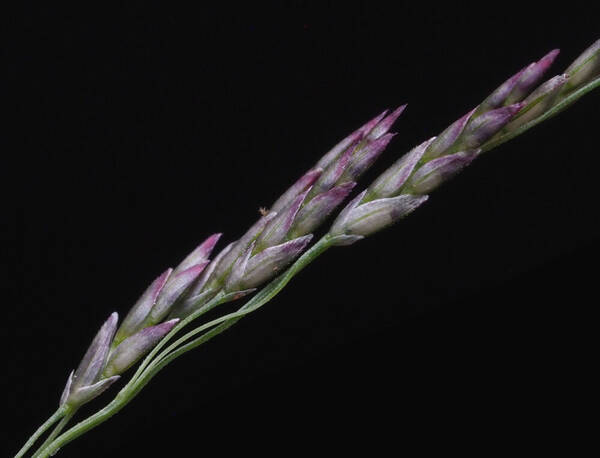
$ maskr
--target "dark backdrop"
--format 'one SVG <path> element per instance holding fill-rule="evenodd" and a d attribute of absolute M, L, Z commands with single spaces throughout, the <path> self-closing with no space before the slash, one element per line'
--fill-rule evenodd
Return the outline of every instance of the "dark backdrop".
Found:
<path fill-rule="evenodd" d="M 224 241 L 235 240 L 284 189 L 341 138 L 383 109 L 410 103 L 394 129 L 400 134 L 362 183 L 367 184 L 403 152 L 435 134 L 476 105 L 504 79 L 556 46 L 563 50 L 551 73 L 558 73 L 599 36 L 594 16 L 583 11 L 525 11 L 520 4 L 436 9 L 423 2 L 360 5 L 294 2 L 284 6 L 176 7 L 143 3 L 113 9 L 103 5 L 82 9 L 31 6 L 8 17 L 12 26 L 7 56 L 7 137 L 16 139 L 6 152 L 4 201 L 3 374 L 5 408 L 12 422 L 4 443 L 12 454 L 56 406 L 68 373 L 77 364 L 98 327 L 114 309 L 123 316 L 151 280 L 212 232 L 225 232 Z M 528 446 L 569 444 L 574 434 L 587 435 L 578 413 L 592 395 L 599 222 L 597 218 L 597 93 L 592 93 L 566 112 L 479 159 L 458 178 L 434 193 L 427 204 L 400 224 L 349 248 L 333 250 L 299 275 L 276 299 L 210 343 L 182 358 L 157 377 L 126 410 L 61 451 L 64 457 L 198 455 L 215 443 L 225 454 L 242 444 L 246 453 L 371 450 L 444 447 L 485 451 L 527 440 Z M 113 389 L 84 410 L 88 413 L 106 403 L 117 390 Z"/>

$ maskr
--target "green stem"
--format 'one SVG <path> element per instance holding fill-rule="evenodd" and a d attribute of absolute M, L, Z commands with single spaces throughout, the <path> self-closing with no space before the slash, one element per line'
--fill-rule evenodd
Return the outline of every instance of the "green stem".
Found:
<path fill-rule="evenodd" d="M 137 380 L 132 391 L 136 394 L 161 370 L 178 357 L 203 343 L 204 343 L 226 330 L 242 318 L 242 316 L 237 316 L 239 317 L 229 319 L 223 322 L 219 325 L 203 334 L 202 336 L 170 353 L 151 366 L 145 371 L 144 376 Z"/>
<path fill-rule="evenodd" d="M 32 458 L 38 458 L 43 450 L 54 440 L 67 424 L 70 420 L 75 414 L 78 408 L 70 408 L 52 432 L 44 442 L 32 456 Z"/>
<path fill-rule="evenodd" d="M 181 321 L 159 342 L 145 358 L 131 378 L 129 383 L 131 383 L 137 379 L 143 372 L 153 359 L 156 354 L 184 327 L 191 322 L 221 303 L 230 299 L 230 295 L 225 294 L 222 290 L 218 294 L 207 303 L 190 315 Z"/>
<path fill-rule="evenodd" d="M 55 454 L 60 448 L 107 420 L 118 412 L 129 403 L 158 372 L 173 360 L 214 337 L 230 327 L 244 316 L 256 310 L 269 301 L 282 290 L 292 278 L 304 268 L 333 245 L 333 239 L 330 235 L 326 234 L 281 275 L 272 281 L 236 312 L 228 314 L 203 325 L 196 329 L 186 334 L 175 343 L 179 345 L 206 329 L 215 326 L 215 327 L 201 336 L 176 349 L 172 344 L 157 357 L 153 358 L 164 345 L 159 344 L 146 359 L 144 368 L 138 370 L 134 376 L 112 401 L 101 410 L 75 425 L 57 438 L 39 453 L 39 458 L 44 458 Z M 207 311 L 203 308 L 183 320 L 175 329 L 184 326 Z M 211 308 L 227 299 L 228 295 L 220 292 L 207 306 L 211 303 Z M 152 354 L 153 362 L 148 360 Z"/>
<path fill-rule="evenodd" d="M 58 408 L 36 431 L 32 434 L 24 445 L 17 453 L 14 458 L 22 458 L 25 454 L 33 445 L 43 433 L 47 430 L 55 423 L 64 416 L 65 416 L 68 409 L 67 407 L 63 405 Z"/>

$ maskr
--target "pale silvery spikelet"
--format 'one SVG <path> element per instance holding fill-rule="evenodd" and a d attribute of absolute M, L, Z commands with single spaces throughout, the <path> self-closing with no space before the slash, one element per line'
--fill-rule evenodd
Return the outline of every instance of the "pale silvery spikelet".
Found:
<path fill-rule="evenodd" d="M 179 321 L 178 319 L 173 319 L 154 326 L 147 327 L 124 340 L 121 344 L 117 346 L 108 359 L 106 366 L 103 372 L 104 378 L 109 378 L 115 375 L 121 374 L 134 364 L 155 346 Z"/>
<path fill-rule="evenodd" d="M 61 405 L 66 404 L 74 406 L 78 406 L 91 400 L 99 395 L 118 379 L 118 376 L 107 379 L 101 380 L 100 377 L 106 363 L 106 359 L 109 353 L 112 340 L 116 330 L 118 319 L 118 314 L 114 311 L 100 329 L 90 345 L 78 367 L 75 371 L 71 372 L 60 400 Z"/>
<path fill-rule="evenodd" d="M 580 55 L 563 73 L 570 76 L 565 88 L 568 91 L 572 91 L 600 76 L 600 39 L 595 42 Z"/>

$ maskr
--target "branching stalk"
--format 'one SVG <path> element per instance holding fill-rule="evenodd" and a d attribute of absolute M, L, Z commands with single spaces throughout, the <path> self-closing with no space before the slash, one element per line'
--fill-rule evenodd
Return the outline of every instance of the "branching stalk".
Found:
<path fill-rule="evenodd" d="M 33 445 L 45 431 L 46 431 L 54 424 L 66 415 L 68 410 L 67 406 L 61 406 L 33 433 L 21 449 L 17 453 L 14 458 L 22 458 Z"/>
<path fill-rule="evenodd" d="M 112 417 L 133 399 L 160 371 L 177 358 L 226 330 L 246 315 L 260 308 L 278 294 L 294 276 L 332 246 L 350 245 L 400 220 L 427 201 L 431 192 L 457 174 L 480 155 L 514 138 L 557 114 L 600 85 L 600 39 L 586 50 L 565 72 L 540 84 L 542 77 L 559 52 L 554 50 L 508 79 L 481 103 L 438 135 L 418 145 L 399 159 L 341 211 L 324 237 L 306 251 L 313 233 L 348 196 L 363 173 L 372 165 L 395 135 L 388 130 L 404 110 L 405 104 L 390 113 L 386 111 L 365 124 L 335 146 L 279 198 L 241 238 L 227 246 L 211 261 L 209 257 L 222 234 L 211 235 L 177 266 L 166 270 L 151 284 L 134 305 L 118 328 L 119 316 L 115 311 L 99 330 L 78 367 L 69 377 L 58 409 L 28 440 L 15 458 L 23 457 L 44 432 L 58 422 L 54 430 L 35 454 L 34 458 L 52 456 L 63 446 Z M 111 402 L 102 409 L 61 434 L 62 430 L 80 406 L 97 397 L 119 379 L 122 373 L 144 358 L 129 381 Z M 217 306 L 242 297 L 267 284 L 235 312 L 229 313 L 200 325 L 173 341 L 184 328 Z"/>

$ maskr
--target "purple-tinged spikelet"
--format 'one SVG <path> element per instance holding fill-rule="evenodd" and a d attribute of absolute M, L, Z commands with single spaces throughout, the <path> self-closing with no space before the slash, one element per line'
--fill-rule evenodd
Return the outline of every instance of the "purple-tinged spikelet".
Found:
<path fill-rule="evenodd" d="M 492 109 L 498 108 L 504 105 L 508 97 L 511 93 L 520 79 L 527 67 L 525 67 L 507 80 L 488 96 L 477 108 L 475 112 L 475 117 Z"/>
<path fill-rule="evenodd" d="M 126 338 L 132 335 L 141 329 L 153 306 L 155 305 L 157 298 L 173 271 L 170 267 L 156 279 L 153 282 L 130 310 L 115 335 L 112 345 L 113 347 L 117 345 Z"/>
<path fill-rule="evenodd" d="M 108 353 L 113 337 L 115 333 L 118 320 L 118 316 L 117 312 L 113 312 L 101 328 L 92 342 L 80 364 L 74 374 L 73 378 L 72 389 L 92 384 L 96 381 L 104 366 L 106 357 Z"/>
<path fill-rule="evenodd" d="M 342 175 L 337 181 L 355 181 L 365 172 L 371 167 L 385 149 L 396 134 L 394 133 L 386 133 L 375 139 L 367 141 L 352 158 L 349 164 Z"/>
<path fill-rule="evenodd" d="M 323 222 L 329 215 L 336 208 L 344 201 L 356 184 L 356 182 L 347 182 L 318 195 L 309 202 L 299 211 L 289 232 L 289 237 L 292 238 L 307 234 L 311 232 Z"/>
<path fill-rule="evenodd" d="M 308 244 L 312 238 L 312 233 L 278 245 L 267 248 L 249 259 L 246 265 L 237 288 L 242 289 L 254 288 L 271 279 L 298 257 Z"/>
<path fill-rule="evenodd" d="M 70 405 L 79 406 L 84 404 L 94 399 L 105 391 L 121 377 L 117 375 L 109 377 L 101 380 L 91 385 L 81 387 L 74 391 L 71 390 L 72 382 L 74 374 L 72 371 L 60 399 L 59 405 L 70 404 Z"/>
<path fill-rule="evenodd" d="M 235 262 L 228 277 L 225 285 L 224 290 L 228 292 L 234 292 L 245 289 L 242 286 L 242 282 L 244 275 L 249 260 L 252 255 L 253 250 L 256 242 L 252 242 L 246 250 Z"/>
<path fill-rule="evenodd" d="M 437 158 L 425 164 L 414 173 L 407 185 L 407 191 L 416 194 L 427 194 L 452 177 L 472 162 L 479 154 L 480 150 L 470 150 L 449 155 Z"/>
<path fill-rule="evenodd" d="M 134 364 L 157 344 L 179 321 L 178 319 L 173 319 L 154 326 L 145 328 L 124 340 L 112 353 L 102 375 L 106 378 L 121 374 Z"/>
<path fill-rule="evenodd" d="M 193 283 L 199 276 L 210 262 L 206 260 L 201 263 L 191 267 L 181 272 L 175 276 L 171 276 L 167 283 L 159 295 L 146 321 L 146 325 L 151 325 L 159 323 L 162 319 L 168 315 L 174 305 L 181 296 L 185 294 Z"/>
<path fill-rule="evenodd" d="M 311 187 L 323 172 L 323 168 L 316 168 L 309 171 L 299 179 L 271 206 L 271 211 L 275 212 L 279 212 L 285 208 L 300 194 L 304 192 Z"/>
<path fill-rule="evenodd" d="M 448 153 L 451 148 L 455 146 L 455 144 L 465 129 L 476 109 L 474 109 L 456 121 L 447 128 L 438 136 L 435 139 L 427 149 L 423 156 L 423 160 L 426 161 Z"/>
<path fill-rule="evenodd" d="M 427 200 L 428 196 L 405 194 L 395 197 L 378 199 L 353 207 L 339 220 L 335 221 L 330 231 L 331 236 L 350 235 L 356 235 L 365 237 L 374 233 L 398 221 L 413 211 Z"/>
<path fill-rule="evenodd" d="M 266 248 L 280 243 L 285 239 L 292 225 L 301 206 L 310 190 L 310 188 L 304 192 L 297 196 L 288 207 L 283 210 L 267 224 L 262 232 L 257 239 L 254 251 L 255 253 L 261 251 Z"/>
<path fill-rule="evenodd" d="M 194 250 L 174 269 L 173 274 L 174 276 L 183 271 L 191 267 L 202 263 L 208 260 L 214 247 L 223 234 L 217 233 L 209 237 Z"/>
<path fill-rule="evenodd" d="M 350 201 L 340 212 L 336 218 L 329 232 L 331 234 L 337 235 L 345 233 L 343 229 L 349 216 L 354 209 L 361 204 L 364 198 L 367 193 L 367 190 L 364 190 Z"/>
<path fill-rule="evenodd" d="M 559 49 L 554 49 L 547 54 L 538 61 L 531 64 L 524 69 L 519 79 L 511 92 L 505 100 L 504 105 L 510 105 L 522 100 L 535 88 L 558 55 L 560 51 Z"/>
<path fill-rule="evenodd" d="M 342 155 L 330 164 L 313 186 L 307 196 L 307 200 L 311 200 L 315 196 L 332 188 L 340 179 L 357 151 L 361 142 L 358 138 L 354 143 L 350 145 Z"/>
<path fill-rule="evenodd" d="M 187 293 L 188 296 L 191 297 L 195 296 L 201 293 L 207 282 L 216 268 L 220 263 L 223 258 L 234 248 L 235 242 L 231 242 L 219 252 L 219 253 L 209 264 L 204 270 L 196 281 L 192 285 L 190 289 Z"/>
<path fill-rule="evenodd" d="M 407 105 L 405 104 L 400 106 L 395 110 L 383 119 L 370 131 L 366 137 L 367 140 L 375 140 L 379 138 L 385 134 L 389 131 L 396 120 L 402 114 L 405 109 Z"/>
<path fill-rule="evenodd" d="M 506 127 L 506 131 L 512 131 L 541 115 L 553 105 L 569 78 L 568 74 L 561 74 L 550 79 L 539 87 L 523 101 L 523 107 L 510 123 Z"/>
<path fill-rule="evenodd" d="M 387 110 L 386 110 L 369 121 L 349 135 L 337 144 L 316 163 L 315 168 L 325 169 L 345 151 L 352 145 L 366 136 L 387 114 Z"/>
<path fill-rule="evenodd" d="M 368 201 L 384 197 L 392 197 L 398 194 L 412 173 L 424 154 L 436 139 L 435 136 L 414 148 L 395 162 L 395 163 L 378 177 L 369 188 L 364 201 Z"/>
<path fill-rule="evenodd" d="M 205 288 L 204 290 L 194 295 L 187 295 L 185 299 L 177 303 L 175 307 L 172 310 L 169 316 L 170 319 L 187 317 L 190 314 L 208 302 L 214 297 L 217 292 L 213 289 Z"/>
<path fill-rule="evenodd" d="M 237 240 L 232 246 L 222 257 L 215 267 L 211 276 L 206 283 L 206 284 L 218 286 L 223 282 L 224 282 L 233 264 L 247 248 L 262 232 L 268 223 L 277 216 L 277 212 L 271 212 L 261 217 L 239 240 Z"/>
<path fill-rule="evenodd" d="M 524 102 L 520 102 L 504 107 L 489 111 L 472 120 L 465 129 L 459 140 L 461 149 L 476 149 L 507 125 L 525 104 Z"/>
<path fill-rule="evenodd" d="M 97 333 L 91 344 L 85 354 L 77 369 L 71 373 L 61 399 L 61 404 L 78 404 L 86 402 L 99 394 L 107 388 L 106 382 L 95 386 L 106 363 L 106 361 L 116 329 L 118 320 L 118 314 L 113 312 Z"/>

